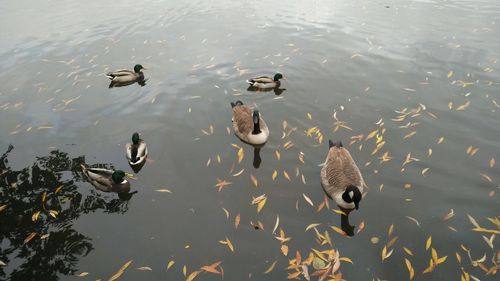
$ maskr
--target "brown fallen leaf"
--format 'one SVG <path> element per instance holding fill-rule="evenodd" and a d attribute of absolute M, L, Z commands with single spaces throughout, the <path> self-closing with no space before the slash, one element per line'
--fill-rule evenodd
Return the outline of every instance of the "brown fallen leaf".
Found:
<path fill-rule="evenodd" d="M 201 267 L 200 269 L 206 272 L 217 274 L 221 274 L 221 271 L 217 270 L 216 267 L 218 267 L 222 262 L 221 260 L 210 265 L 206 265 Z"/>
<path fill-rule="evenodd" d="M 37 234 L 36 232 L 33 232 L 29 234 L 24 240 L 24 244 L 25 244 L 31 241 Z"/>
<path fill-rule="evenodd" d="M 234 224 L 236 229 L 237 229 L 240 223 L 240 214 L 238 213 L 235 218 L 235 220 Z"/>
<path fill-rule="evenodd" d="M 191 281 L 195 279 L 201 272 L 202 271 L 197 270 L 199 271 L 194 271 L 190 273 L 191 274 L 187 277 L 186 281 Z"/>
<path fill-rule="evenodd" d="M 114 281 L 120 278 L 121 276 L 128 267 L 129 267 L 133 260 L 129 260 L 107 281 Z"/>
<path fill-rule="evenodd" d="M 264 274 L 268 274 L 268 273 L 272 272 L 277 262 L 278 261 L 274 261 L 269 267 L 270 268 L 267 268 L 264 272 Z"/>
<path fill-rule="evenodd" d="M 411 281 L 414 277 L 414 270 L 411 263 L 408 259 L 405 258 L 405 262 L 408 270 L 409 272 L 409 277 Z"/>

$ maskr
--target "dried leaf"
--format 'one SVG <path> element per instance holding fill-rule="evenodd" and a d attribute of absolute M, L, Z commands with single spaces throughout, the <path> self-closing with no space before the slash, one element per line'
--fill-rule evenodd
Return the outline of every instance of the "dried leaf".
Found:
<path fill-rule="evenodd" d="M 304 194 L 302 194 L 307 203 L 309 203 L 313 208 L 314 206 L 314 205 L 310 198 L 303 193 Z"/>
<path fill-rule="evenodd" d="M 137 268 L 137 270 L 146 271 L 152 271 L 152 268 L 148 266 L 145 266 Z"/>
<path fill-rule="evenodd" d="M 271 270 L 272 272 L 274 268 L 277 262 L 278 261 L 274 261 L 270 266 L 264 273 L 265 274 L 267 274 L 271 272 Z"/>
<path fill-rule="evenodd" d="M 251 175 L 251 179 L 254 186 L 257 187 L 258 187 L 258 182 L 257 178 L 253 175 Z"/>
<path fill-rule="evenodd" d="M 201 272 L 202 271 L 193 271 L 193 273 L 192 271 L 188 277 L 187 277 L 186 281 L 191 281 L 195 279 Z"/>
<path fill-rule="evenodd" d="M 175 261 L 174 260 L 170 260 L 167 265 L 167 272 L 175 263 Z"/>
<path fill-rule="evenodd" d="M 281 246 L 281 250 L 284 256 L 287 256 L 288 254 L 288 246 L 284 244 L 282 245 Z"/>
<path fill-rule="evenodd" d="M 408 270 L 409 272 L 409 277 L 411 281 L 414 277 L 414 270 L 411 263 L 408 259 L 405 258 L 405 262 Z"/>
<path fill-rule="evenodd" d="M 155 191 L 163 193 L 173 193 L 168 189 L 159 189 L 155 190 Z"/>
<path fill-rule="evenodd" d="M 210 265 L 206 265 L 201 267 L 200 269 L 206 272 L 217 274 L 221 274 L 221 271 L 217 270 L 216 267 L 218 267 L 222 262 L 221 260 Z"/>
<path fill-rule="evenodd" d="M 278 173 L 275 169 L 272 175 L 272 180 L 274 181 L 276 178 L 278 174 Z"/>
<path fill-rule="evenodd" d="M 285 178 L 289 181 L 291 181 L 291 180 L 287 172 L 285 171 L 283 171 L 283 174 Z"/>
<path fill-rule="evenodd" d="M 322 224 L 320 223 L 314 223 L 309 225 L 308 225 L 305 230 L 306 232 L 312 228 L 314 228 Z"/>
<path fill-rule="evenodd" d="M 244 151 L 242 147 L 240 147 L 237 154 L 238 156 L 238 163 L 241 163 L 242 159 L 243 161 L 244 155 Z"/>
<path fill-rule="evenodd" d="M 30 241 L 35 237 L 37 233 L 35 232 L 33 232 L 29 234 L 24 240 L 24 244 L 28 243 Z"/>
<path fill-rule="evenodd" d="M 277 229 L 279 225 L 280 220 L 279 219 L 279 215 L 277 215 L 277 216 L 274 228 L 273 229 L 272 234 L 274 234 Z"/>
<path fill-rule="evenodd" d="M 121 276 L 128 267 L 129 267 L 132 262 L 132 260 L 129 260 L 107 281 L 114 281 L 120 278 Z"/>
<path fill-rule="evenodd" d="M 425 247 L 427 251 L 430 247 L 432 243 L 432 236 L 429 236 L 426 242 L 426 246 Z"/>
<path fill-rule="evenodd" d="M 234 224 L 236 229 L 237 229 L 240 223 L 240 214 L 238 213 L 235 218 L 235 220 Z"/>
<path fill-rule="evenodd" d="M 78 277 L 83 277 L 89 275 L 89 272 L 81 272 L 81 273 L 74 275 Z"/>

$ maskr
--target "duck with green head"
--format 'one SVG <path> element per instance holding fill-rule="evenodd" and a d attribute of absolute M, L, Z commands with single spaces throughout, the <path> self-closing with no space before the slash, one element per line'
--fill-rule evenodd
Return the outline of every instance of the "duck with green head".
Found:
<path fill-rule="evenodd" d="M 135 132 L 132 136 L 132 143 L 128 143 L 126 147 L 126 156 L 131 166 L 138 166 L 144 164 L 145 161 L 148 155 L 148 150 L 147 145 L 145 141 L 141 139 L 139 133 Z"/>
<path fill-rule="evenodd" d="M 123 86 L 132 84 L 136 82 L 139 82 L 144 81 L 144 73 L 141 71 L 146 69 L 140 64 L 138 64 L 134 66 L 134 70 L 122 69 L 107 73 L 106 75 L 111 81 L 110 87 L 117 86 Z"/>
<path fill-rule="evenodd" d="M 89 181 L 95 188 L 104 192 L 128 193 L 130 190 L 130 183 L 125 179 L 126 175 L 125 171 L 119 170 L 115 170 L 117 171 L 101 168 L 94 168 L 86 167 L 83 165 L 81 165 L 83 173 Z"/>
<path fill-rule="evenodd" d="M 280 73 L 277 73 L 272 77 L 265 76 L 255 77 L 247 80 L 246 82 L 250 84 L 250 86 L 259 89 L 272 89 L 280 87 L 281 84 L 280 79 L 286 79 L 287 78 Z"/>

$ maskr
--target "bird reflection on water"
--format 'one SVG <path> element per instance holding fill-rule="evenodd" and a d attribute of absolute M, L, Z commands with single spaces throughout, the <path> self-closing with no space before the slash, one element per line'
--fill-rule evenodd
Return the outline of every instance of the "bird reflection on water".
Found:
<path fill-rule="evenodd" d="M 79 259 L 85 257 L 93 250 L 92 239 L 78 232 L 74 227 L 74 223 L 80 216 L 98 211 L 109 213 L 124 214 L 128 209 L 128 201 L 134 193 L 124 195 L 119 198 L 107 196 L 93 190 L 86 192 L 75 183 L 82 181 L 83 177 L 79 166 L 85 163 L 85 156 L 70 158 L 67 153 L 56 150 L 45 156 L 37 157 L 32 164 L 19 170 L 13 170 L 9 163 L 9 154 L 15 149 L 11 144 L 6 152 L 0 158 L 0 205 L 7 205 L 0 215 L 0 240 L 2 244 L 0 251 L 0 260 L 8 265 L 0 267 L 0 279 L 16 281 L 27 280 L 58 280 L 61 275 L 72 275 L 76 273 Z"/>

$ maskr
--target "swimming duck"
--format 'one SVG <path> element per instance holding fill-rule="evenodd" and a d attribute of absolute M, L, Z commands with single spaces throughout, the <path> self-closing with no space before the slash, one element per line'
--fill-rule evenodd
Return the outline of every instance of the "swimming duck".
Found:
<path fill-rule="evenodd" d="M 273 78 L 271 77 L 264 76 L 252 78 L 246 81 L 248 83 L 253 87 L 260 89 L 271 89 L 279 87 L 281 84 L 280 79 L 287 79 L 280 73 L 276 73 Z"/>
<path fill-rule="evenodd" d="M 343 147 L 342 142 L 338 142 L 334 143 L 329 139 L 329 151 L 327 157 L 321 170 L 321 180 L 323 188 L 326 194 L 337 203 L 340 207 L 348 210 L 357 209 L 362 198 L 362 194 L 365 183 L 358 167 L 347 149 Z"/>
<path fill-rule="evenodd" d="M 143 69 L 147 69 L 142 66 L 143 65 L 138 64 L 134 66 L 134 70 L 122 69 L 107 73 L 106 76 L 107 77 L 113 82 L 111 83 L 122 84 L 131 84 L 139 81 L 143 81 L 144 79 L 144 75 L 142 71 Z"/>
<path fill-rule="evenodd" d="M 236 101 L 235 103 L 231 102 L 233 118 L 232 116 L 232 122 L 235 133 L 241 140 L 247 143 L 254 145 L 259 145 L 264 144 L 268 140 L 269 134 L 269 130 L 266 123 L 262 118 L 258 110 L 255 110 L 244 104 L 240 101 Z"/>
<path fill-rule="evenodd" d="M 126 156 L 128 160 L 130 165 L 133 166 L 140 165 L 144 163 L 148 155 L 148 149 L 145 141 L 141 139 L 140 138 L 139 133 L 135 132 L 132 136 L 132 143 L 128 143 L 126 147 Z"/>
<path fill-rule="evenodd" d="M 96 188 L 104 192 L 128 193 L 130 190 L 130 184 L 125 178 L 126 174 L 124 171 L 118 170 L 115 171 L 107 169 L 99 168 L 91 168 L 81 165 L 83 172 L 88 179 L 91 184 Z"/>

